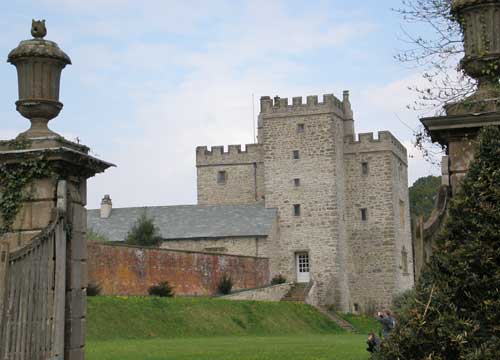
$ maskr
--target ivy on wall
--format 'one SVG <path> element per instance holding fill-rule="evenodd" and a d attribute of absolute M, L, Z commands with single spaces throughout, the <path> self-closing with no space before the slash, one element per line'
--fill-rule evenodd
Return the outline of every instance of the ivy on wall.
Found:
<path fill-rule="evenodd" d="M 36 158 L 28 159 L 18 162 L 10 164 L 0 164 L 0 216 L 2 221 L 0 228 L 0 235 L 5 233 L 11 231 L 14 221 L 22 206 L 22 203 L 30 197 L 29 186 L 34 180 L 44 178 L 49 176 L 53 173 L 50 169 L 49 164 L 43 154 Z M 3 142 L 0 144 L 12 150 L 21 150 L 29 148 L 32 143 L 27 139 L 22 138 Z"/>

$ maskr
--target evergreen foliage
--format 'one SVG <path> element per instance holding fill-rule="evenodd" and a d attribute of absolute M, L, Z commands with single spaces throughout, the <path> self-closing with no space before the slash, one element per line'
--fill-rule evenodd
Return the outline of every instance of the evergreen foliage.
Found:
<path fill-rule="evenodd" d="M 153 296 L 164 297 L 173 297 L 174 295 L 173 287 L 166 281 L 162 282 L 159 283 L 159 284 L 149 287 L 148 291 L 149 295 Z"/>
<path fill-rule="evenodd" d="M 287 279 L 282 274 L 278 274 L 273 277 L 271 281 L 271 285 L 275 285 L 282 284 L 286 283 Z"/>
<path fill-rule="evenodd" d="M 438 242 L 436 251 L 422 274 L 413 299 L 406 299 L 398 318 L 398 325 L 389 339 L 382 344 L 382 350 L 377 359 L 391 360 L 404 359 L 422 359 L 443 360 L 447 359 L 480 360 L 500 359 L 500 152 L 500 131 L 498 126 L 482 129 L 479 139 L 479 150 L 462 185 L 461 193 L 455 196 L 450 205 L 448 222 Z"/>
<path fill-rule="evenodd" d="M 224 274 L 224 275 L 220 280 L 219 284 L 218 285 L 218 290 L 220 294 L 225 295 L 230 294 L 233 286 L 233 282 L 231 278 L 231 277 L 226 274 Z"/>
<path fill-rule="evenodd" d="M 141 216 L 133 226 L 131 230 L 128 233 L 126 239 L 126 243 L 132 245 L 145 246 L 143 247 L 157 246 L 161 242 L 161 238 L 159 234 L 159 230 L 154 223 L 153 219 L 149 218 L 144 212 Z"/>
<path fill-rule="evenodd" d="M 415 181 L 413 185 L 409 188 L 410 210 L 412 218 L 422 216 L 427 220 L 435 206 L 439 188 L 441 184 L 441 177 L 431 175 L 426 177 L 422 177 Z"/>

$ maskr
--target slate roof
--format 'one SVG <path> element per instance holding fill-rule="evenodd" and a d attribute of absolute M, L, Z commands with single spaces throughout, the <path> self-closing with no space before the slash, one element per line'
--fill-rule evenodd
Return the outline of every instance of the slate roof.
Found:
<path fill-rule="evenodd" d="M 217 206 L 197 205 L 163 206 L 147 207 L 113 208 L 110 217 L 106 219 L 100 218 L 100 209 L 87 211 L 87 224 L 88 228 L 112 241 L 124 241 L 127 233 L 140 216 L 146 211 L 147 216 L 154 219 L 155 225 L 159 228 L 161 237 L 166 240 L 173 239 L 228 237 L 259 236 L 266 236 L 270 234 L 273 223 L 277 215 L 277 209 L 266 209 L 262 203 L 247 205 L 221 205 Z"/>

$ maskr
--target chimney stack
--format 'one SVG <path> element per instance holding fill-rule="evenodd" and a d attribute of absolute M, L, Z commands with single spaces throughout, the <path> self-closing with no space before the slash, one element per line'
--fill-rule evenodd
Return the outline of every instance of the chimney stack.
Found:
<path fill-rule="evenodd" d="M 102 198 L 101 204 L 100 217 L 103 218 L 109 218 L 110 215 L 112 210 L 112 201 L 110 197 L 110 195 L 104 195 L 103 200 Z"/>

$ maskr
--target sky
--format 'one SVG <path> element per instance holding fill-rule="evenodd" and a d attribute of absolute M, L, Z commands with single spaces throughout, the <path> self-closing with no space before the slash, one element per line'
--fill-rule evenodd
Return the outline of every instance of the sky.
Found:
<path fill-rule="evenodd" d="M 91 148 L 92 154 L 118 166 L 88 180 L 88 208 L 98 208 L 103 194 L 110 194 L 115 207 L 196 204 L 195 147 L 202 145 L 209 146 L 252 143 L 254 139 L 254 110 L 257 117 L 260 96 L 292 97 L 333 93 L 341 99 L 343 90 L 349 90 L 354 113 L 356 133 L 390 130 L 409 149 L 409 185 L 419 177 L 440 173 L 438 168 L 422 159 L 420 152 L 412 146 L 413 132 L 419 125 L 419 117 L 432 115 L 406 109 L 417 96 L 407 87 L 422 84 L 422 69 L 396 61 L 393 56 L 408 46 L 403 39 L 403 21 L 392 9 L 400 6 L 400 0 L 327 1 L 237 0 L 174 1 L 170 0 L 18 0 L 0 2 L 1 25 L 0 52 L 5 57 L 21 40 L 30 39 L 31 19 L 45 19 L 48 31 L 46 39 L 54 41 L 71 57 L 73 63 L 62 71 L 60 100 L 65 104 L 61 114 L 49 123 L 49 128 L 71 140 L 77 139 Z M 29 127 L 29 122 L 16 112 L 17 82 L 15 67 L 5 62 L 0 65 L 0 139 L 11 139 Z M 414 25 L 411 31 L 424 32 L 429 30 Z"/>

